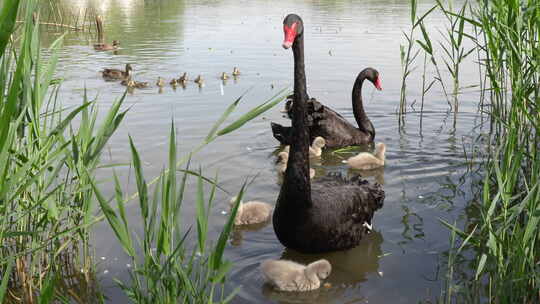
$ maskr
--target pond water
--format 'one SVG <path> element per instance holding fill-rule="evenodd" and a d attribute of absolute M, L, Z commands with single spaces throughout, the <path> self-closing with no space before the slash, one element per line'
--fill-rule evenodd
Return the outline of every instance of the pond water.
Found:
<path fill-rule="evenodd" d="M 402 31 L 410 29 L 409 1 L 388 0 L 348 1 L 298 1 L 290 3 L 258 0 L 242 1 L 146 1 L 129 0 L 87 1 L 61 1 L 61 5 L 73 10 L 92 8 L 104 16 L 106 41 L 120 40 L 121 49 L 115 52 L 95 52 L 92 47 L 96 38 L 81 34 L 69 33 L 61 52 L 58 73 L 64 77 L 60 95 L 64 105 L 73 106 L 81 103 L 84 87 L 94 96 L 103 111 L 126 90 L 118 82 L 105 82 L 99 71 L 107 66 L 121 68 L 127 63 L 132 63 L 136 80 L 151 82 L 151 88 L 138 90 L 127 96 L 126 105 L 131 108 L 120 130 L 113 137 L 103 158 L 106 163 L 130 162 L 128 134 L 132 136 L 144 162 L 145 175 L 151 180 L 166 165 L 168 137 L 171 120 L 175 121 L 180 151 L 185 153 L 202 141 L 212 125 L 234 99 L 249 90 L 231 121 L 276 93 L 278 89 L 293 85 L 293 53 L 282 49 L 282 20 L 287 13 L 296 12 L 305 22 L 306 68 L 309 95 L 338 111 L 354 123 L 350 100 L 352 85 L 359 71 L 368 66 L 376 68 L 381 74 L 383 91 L 376 91 L 369 83 L 365 83 L 364 98 L 366 110 L 376 129 L 376 140 L 387 144 L 387 166 L 367 178 L 383 182 L 386 195 L 384 207 L 375 214 L 373 232 L 355 249 L 323 255 L 302 255 L 286 249 L 277 241 L 271 224 L 254 231 L 235 231 L 225 256 L 235 264 L 229 277 L 229 287 L 242 287 L 233 303 L 416 303 L 420 300 L 433 298 L 439 294 L 443 275 L 439 272 L 449 246 L 449 231 L 441 225 L 439 219 L 462 224 L 467 219 L 466 204 L 471 198 L 471 180 L 463 178 L 467 167 L 464 152 L 480 130 L 472 131 L 482 121 L 477 112 L 477 93 L 463 93 L 455 127 L 445 99 L 437 85 L 426 99 L 422 129 L 418 112 L 407 114 L 405 127 L 399 130 L 396 112 L 399 104 L 401 73 L 399 45 L 404 42 Z M 274 204 L 280 188 L 274 163 L 278 142 L 271 136 L 270 121 L 289 124 L 279 111 L 282 105 L 278 105 L 239 130 L 214 142 L 195 157 L 193 167 L 201 166 L 207 176 L 214 176 L 218 170 L 220 185 L 231 193 L 237 192 L 247 177 L 258 176 L 248 189 L 246 198 L 262 200 Z M 333 287 L 302 294 L 276 293 L 266 287 L 258 267 L 261 260 L 286 258 L 301 262 L 310 262 L 321 257 L 329 259 L 334 269 L 328 280 Z M 104 221 L 97 225 L 93 239 L 96 258 L 99 262 L 99 278 L 111 303 L 121 303 L 126 299 L 112 279 L 128 280 L 129 261 Z M 202 89 L 192 82 L 184 89 L 166 86 L 161 93 L 154 84 L 159 75 L 169 81 L 186 71 L 192 77 L 201 74 L 207 81 Z M 325 151 L 320 161 L 314 164 L 318 176 L 335 171 L 351 174 L 341 162 L 347 155 Z M 210 225 L 212 237 L 216 237 L 225 221 L 229 195 L 218 191 Z M 183 206 L 183 221 L 192 221 L 195 213 L 192 187 Z M 420 73 L 410 77 L 409 101 L 419 100 Z M 126 166 L 116 169 L 128 189 L 133 189 L 134 180 Z M 218 76 L 224 71 L 230 73 L 236 65 L 242 72 L 239 78 L 222 83 Z M 476 84 L 474 66 L 461 72 L 463 85 Z M 127 212 L 132 223 L 138 223 L 138 204 L 129 204 Z M 435 31 L 442 26 L 443 18 L 435 16 L 428 19 L 428 29 Z M 48 30 L 44 31 L 45 41 L 51 41 L 59 34 Z M 419 4 L 419 11 L 426 11 L 434 3 L 425 0 Z M 112 186 L 109 179 L 101 185 L 112 194 Z M 111 172 L 103 170 L 99 179 L 109 178 Z M 133 226 L 133 231 L 140 233 L 141 227 Z"/>

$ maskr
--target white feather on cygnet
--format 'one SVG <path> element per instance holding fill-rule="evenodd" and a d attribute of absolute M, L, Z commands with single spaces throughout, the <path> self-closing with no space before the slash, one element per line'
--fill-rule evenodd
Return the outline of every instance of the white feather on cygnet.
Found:
<path fill-rule="evenodd" d="M 386 148 L 384 143 L 376 143 L 374 154 L 366 152 L 362 152 L 355 156 L 343 161 L 345 163 L 354 168 L 364 170 L 368 170 L 378 168 L 384 166 L 385 162 L 385 154 Z"/>
<path fill-rule="evenodd" d="M 322 148 L 325 146 L 326 142 L 324 138 L 319 136 L 314 139 L 312 144 L 309 148 L 309 157 L 311 158 L 316 157 L 320 157 L 322 154 Z M 289 153 L 290 146 L 285 146 L 284 150 L 282 151 Z"/>
<path fill-rule="evenodd" d="M 289 260 L 267 260 L 261 263 L 261 269 L 263 274 L 267 281 L 277 289 L 283 291 L 306 291 L 318 289 L 321 285 L 321 279 L 326 279 L 330 274 L 332 266 L 325 258 L 311 263 L 306 266 Z"/>
<path fill-rule="evenodd" d="M 272 214 L 272 206 L 268 203 L 257 201 L 251 201 L 244 203 L 240 201 L 235 219 L 234 220 L 234 225 L 243 225 L 256 224 L 265 222 L 269 220 Z M 237 199 L 235 195 L 230 201 L 230 206 L 232 210 Z"/>
<path fill-rule="evenodd" d="M 287 168 L 287 164 L 289 155 L 288 150 L 287 152 L 283 151 L 279 153 L 278 154 L 277 165 L 277 169 L 280 174 L 283 176 Z M 315 175 L 315 170 L 312 168 L 309 169 L 310 178 L 313 178 Z M 286 149 L 288 147 L 287 145 Z"/>

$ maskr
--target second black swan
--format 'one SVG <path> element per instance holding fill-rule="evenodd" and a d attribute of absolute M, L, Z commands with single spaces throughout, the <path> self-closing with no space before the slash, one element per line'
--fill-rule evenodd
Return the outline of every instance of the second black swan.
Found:
<path fill-rule="evenodd" d="M 375 136 L 375 130 L 373 125 L 367 116 L 363 106 L 362 95 L 362 88 L 364 80 L 370 80 L 378 90 L 382 90 L 381 83 L 378 71 L 372 68 L 366 68 L 359 73 L 355 81 L 352 92 L 352 109 L 358 126 L 357 128 L 341 115 L 330 108 L 321 104 L 315 98 L 310 98 L 307 103 L 307 123 L 309 127 L 309 135 L 311 140 L 319 136 L 325 138 L 327 147 L 332 148 L 336 148 L 357 145 L 363 145 L 373 143 Z M 271 123 L 272 131 L 275 138 L 285 145 L 289 145 L 291 141 L 291 127 L 285 127 L 275 123 Z M 288 100 L 286 105 L 287 113 L 290 118 L 293 116 L 291 104 L 292 100 Z"/>
<path fill-rule="evenodd" d="M 357 246 L 362 238 L 369 230 L 374 212 L 382 207 L 385 195 L 382 187 L 378 184 L 372 184 L 357 177 L 349 180 L 337 175 L 329 175 L 311 183 L 309 176 L 309 145 L 310 141 L 306 121 L 306 108 L 307 98 L 304 68 L 303 37 L 303 24 L 299 15 L 291 14 L 284 19 L 284 27 L 285 39 L 282 46 L 287 49 L 292 46 L 294 57 L 294 101 L 292 105 L 292 122 L 290 151 L 287 167 L 273 216 L 273 227 L 279 241 L 286 247 L 305 253 L 314 253 L 349 249 Z"/>

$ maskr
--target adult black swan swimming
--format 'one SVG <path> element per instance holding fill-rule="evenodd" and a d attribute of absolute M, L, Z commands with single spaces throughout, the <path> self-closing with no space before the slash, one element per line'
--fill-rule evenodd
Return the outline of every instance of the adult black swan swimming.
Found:
<path fill-rule="evenodd" d="M 362 237 L 368 232 L 374 212 L 382 206 L 385 197 L 384 192 L 379 184 L 371 184 L 359 178 L 348 180 L 336 175 L 330 175 L 322 178 L 311 184 L 309 174 L 309 137 L 306 125 L 306 108 L 307 98 L 304 68 L 303 39 L 303 26 L 301 18 L 291 13 L 284 20 L 285 39 L 282 46 L 287 49 L 292 46 L 295 61 L 294 70 L 294 101 L 292 105 L 292 123 L 290 152 L 287 167 L 273 216 L 273 222 L 274 230 L 280 242 L 287 247 L 301 252 L 313 253 L 348 249 L 357 246 Z"/>
<path fill-rule="evenodd" d="M 352 92 L 352 105 L 353 111 L 358 127 L 354 126 L 341 115 L 330 108 L 323 105 L 313 98 L 309 99 L 307 106 L 307 123 L 309 127 L 309 134 L 311 140 L 319 136 L 325 138 L 327 147 L 334 148 L 356 145 L 365 145 L 373 142 L 375 137 L 375 129 L 365 112 L 362 99 L 362 88 L 364 80 L 366 79 L 373 83 L 378 90 L 382 90 L 381 83 L 378 71 L 372 68 L 366 68 L 359 73 L 354 84 Z M 285 145 L 289 145 L 291 141 L 291 128 L 272 123 L 272 131 L 275 138 Z M 287 112 L 289 117 L 293 116 L 291 104 L 291 100 L 288 100 Z"/>

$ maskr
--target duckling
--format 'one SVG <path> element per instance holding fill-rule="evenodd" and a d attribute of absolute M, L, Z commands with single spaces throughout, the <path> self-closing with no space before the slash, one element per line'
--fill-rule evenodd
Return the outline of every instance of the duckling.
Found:
<path fill-rule="evenodd" d="M 165 82 L 163 78 L 159 77 L 158 78 L 156 82 L 156 85 L 159 87 L 163 87 L 165 84 Z"/>
<path fill-rule="evenodd" d="M 238 68 L 236 67 L 234 67 L 233 70 L 232 75 L 235 77 L 239 76 L 241 74 Z"/>
<path fill-rule="evenodd" d="M 309 148 L 309 153 L 310 157 L 320 157 L 322 153 L 322 149 L 325 145 L 325 139 L 322 137 L 319 136 L 315 138 L 312 144 Z"/>
<path fill-rule="evenodd" d="M 204 84 L 204 80 L 201 75 L 198 75 L 194 81 L 196 83 L 200 85 L 198 86 L 202 86 Z"/>
<path fill-rule="evenodd" d="M 102 71 L 102 75 L 104 78 L 111 79 L 119 80 L 121 79 L 125 79 L 129 76 L 132 71 L 132 67 L 128 62 L 125 67 L 125 71 L 124 71 L 117 69 L 106 68 Z"/>
<path fill-rule="evenodd" d="M 236 216 L 234 220 L 234 225 L 244 225 L 257 224 L 265 222 L 269 220 L 272 213 L 272 206 L 268 203 L 257 201 L 250 201 L 245 203 L 240 201 L 238 209 Z M 230 205 L 231 209 L 232 209 L 237 199 L 236 195 L 230 201 Z"/>
<path fill-rule="evenodd" d="M 124 80 L 120 83 L 125 86 L 127 86 L 131 88 L 145 88 L 149 86 L 149 83 L 147 82 L 143 82 L 135 81 L 130 78 L 126 80 Z"/>
<path fill-rule="evenodd" d="M 144 82 L 134 81 L 135 84 L 133 85 L 137 88 L 145 88 L 149 86 L 149 83 L 148 82 Z"/>
<path fill-rule="evenodd" d="M 177 82 L 181 84 L 186 84 L 188 80 L 188 77 L 186 72 L 184 72 L 183 75 L 178 78 Z"/>
<path fill-rule="evenodd" d="M 178 80 L 174 78 L 168 83 L 174 87 L 176 87 L 178 84 Z"/>
<path fill-rule="evenodd" d="M 309 157 L 312 158 L 316 157 L 320 157 L 322 153 L 322 149 L 325 145 L 325 141 L 323 137 L 317 136 L 314 140 L 312 144 L 309 148 Z M 290 146 L 286 146 L 284 149 L 285 152 L 289 153 Z"/>
<path fill-rule="evenodd" d="M 223 72 L 220 78 L 220 79 L 225 81 L 225 80 L 229 79 L 229 75 L 225 72 Z"/>
<path fill-rule="evenodd" d="M 374 169 L 380 167 L 384 166 L 385 162 L 385 155 L 386 147 L 384 143 L 377 143 L 375 147 L 374 155 L 366 152 L 362 152 L 355 156 L 343 161 L 343 163 L 347 163 L 350 166 L 357 169 L 366 170 Z"/>
<path fill-rule="evenodd" d="M 277 290 L 284 291 L 306 291 L 318 289 L 321 284 L 321 279 L 325 279 L 330 275 L 332 267 L 328 261 L 324 259 L 319 260 L 311 263 L 306 266 L 289 260 L 267 260 L 261 263 L 261 270 L 264 276 L 270 284 L 274 286 Z"/>
<path fill-rule="evenodd" d="M 111 46 L 111 44 L 101 43 L 94 44 L 94 49 L 98 51 L 103 51 L 114 50 L 118 49 L 119 45 L 119 41 L 115 40 L 114 39 Z"/>
<path fill-rule="evenodd" d="M 277 165 L 277 170 L 279 174 L 284 175 L 287 167 L 287 165 L 289 154 L 288 145 L 285 149 L 288 151 L 283 151 L 278 154 Z M 310 179 L 312 179 L 315 175 L 315 171 L 312 167 L 309 170 Z"/>
<path fill-rule="evenodd" d="M 134 87 L 134 81 L 131 79 L 126 79 L 121 81 L 121 85 L 129 87 Z"/>

